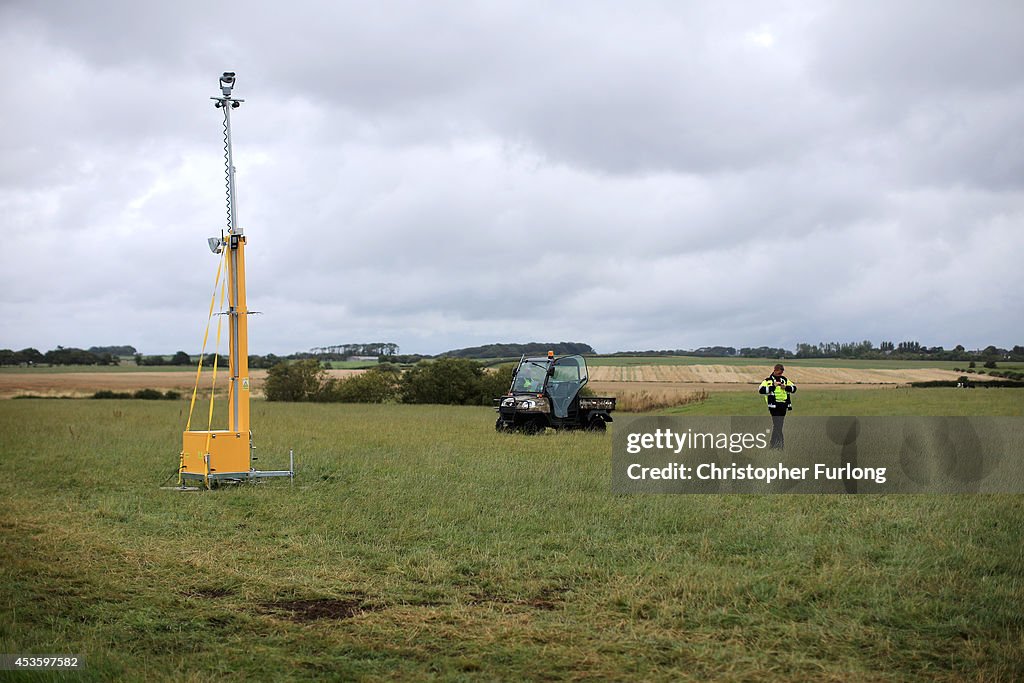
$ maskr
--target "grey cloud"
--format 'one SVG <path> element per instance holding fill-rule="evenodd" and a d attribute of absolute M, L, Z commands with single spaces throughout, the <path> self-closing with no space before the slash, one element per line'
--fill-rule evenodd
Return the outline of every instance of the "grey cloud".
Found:
<path fill-rule="evenodd" d="M 881 92 L 902 99 L 943 92 L 972 93 L 1019 85 L 1019 66 L 1024 60 L 1024 45 L 1019 39 L 1019 29 L 1024 18 L 1024 7 L 1012 0 L 983 0 L 967 6 L 955 0 L 911 1 L 884 5 L 873 3 L 837 3 L 815 24 L 816 52 L 812 64 L 823 80 L 838 89 Z"/>
<path fill-rule="evenodd" d="M 604 350 L 734 344 L 785 345 L 822 339 L 917 338 L 929 344 L 1018 343 L 1022 328 L 1011 296 L 1024 282 L 1003 255 L 1020 251 L 1024 219 L 1019 116 L 1024 88 L 1014 27 L 1022 13 L 1011 3 L 879 6 L 853 3 L 714 6 L 670 3 L 385 3 L 149 4 L 109 2 L 87 4 L 7 3 L 0 11 L 6 92 L 0 102 L 0 226 L 7 248 L 0 255 L 1 313 L 8 322 L 0 346 L 132 343 L 151 353 L 197 347 L 216 263 L 204 244 L 224 223 L 219 113 L 210 104 L 220 70 L 234 68 L 246 103 L 234 118 L 240 219 L 250 238 L 250 303 L 265 314 L 252 322 L 253 351 L 287 352 L 319 344 L 385 339 L 422 353 L 492 341 L 559 338 L 589 341 Z M 59 296 L 75 313 L 57 327 L 38 312 Z M 771 275 L 776 262 L 788 264 L 785 277 Z"/>

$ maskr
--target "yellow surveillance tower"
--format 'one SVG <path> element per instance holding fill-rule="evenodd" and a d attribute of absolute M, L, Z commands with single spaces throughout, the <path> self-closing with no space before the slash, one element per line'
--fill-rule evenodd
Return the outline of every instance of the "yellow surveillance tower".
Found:
<path fill-rule="evenodd" d="M 235 72 L 224 72 L 220 79 L 221 96 L 211 98 L 224 115 L 224 149 L 227 204 L 227 233 L 208 240 L 211 251 L 221 256 L 202 349 L 179 461 L 179 483 L 200 480 L 207 489 L 216 483 L 245 481 L 268 477 L 294 477 L 294 458 L 290 451 L 288 471 L 258 471 L 253 466 L 252 434 L 250 430 L 250 381 L 248 367 L 247 318 L 250 313 L 246 303 L 245 253 L 246 237 L 237 223 L 233 158 L 231 139 L 230 112 L 244 101 L 230 96 L 235 80 Z M 190 429 L 203 365 L 204 357 L 218 286 L 222 309 L 226 292 L 228 307 L 223 313 L 227 317 L 229 330 L 228 427 L 225 431 L 212 429 L 218 356 L 215 352 L 207 429 L 202 431 Z M 217 340 L 219 345 L 221 325 L 218 321 Z"/>

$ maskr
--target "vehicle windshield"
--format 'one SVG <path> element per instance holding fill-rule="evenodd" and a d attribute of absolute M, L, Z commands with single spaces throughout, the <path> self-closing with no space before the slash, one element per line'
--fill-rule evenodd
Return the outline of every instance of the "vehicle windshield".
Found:
<path fill-rule="evenodd" d="M 518 369 L 513 383 L 512 390 L 513 393 L 537 393 L 542 392 L 548 364 L 534 361 L 524 361 Z"/>

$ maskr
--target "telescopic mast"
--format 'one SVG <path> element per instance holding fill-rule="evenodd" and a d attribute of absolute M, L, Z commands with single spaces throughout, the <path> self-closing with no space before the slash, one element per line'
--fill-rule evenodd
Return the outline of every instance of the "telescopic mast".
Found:
<path fill-rule="evenodd" d="M 184 480 L 200 479 L 208 489 L 215 482 L 238 482 L 269 477 L 294 477 L 294 455 L 289 451 L 289 470 L 258 471 L 252 466 L 255 459 L 250 424 L 250 381 L 248 363 L 247 320 L 249 313 L 246 301 L 245 251 L 246 239 L 243 230 L 238 224 L 231 130 L 231 111 L 240 107 L 243 100 L 231 96 L 235 81 L 235 72 L 224 72 L 219 79 L 221 95 L 211 98 L 224 115 L 223 127 L 226 205 L 226 231 L 208 240 L 210 248 L 215 254 L 222 254 L 226 265 L 226 287 L 228 300 L 229 344 L 228 430 L 213 430 L 212 425 L 215 390 L 211 389 L 209 424 L 207 430 L 191 430 L 196 393 L 194 389 L 179 462 L 179 484 L 184 485 Z M 196 391 L 202 367 L 202 357 L 197 372 Z M 210 301 L 211 318 L 215 301 Z M 218 283 L 222 271 L 218 269 Z"/>
<path fill-rule="evenodd" d="M 244 253 L 245 239 L 243 229 L 238 226 L 237 206 L 230 119 L 231 110 L 239 108 L 243 100 L 232 97 L 232 91 L 235 81 L 235 72 L 224 72 L 219 80 L 222 96 L 211 98 L 223 113 L 227 237 L 222 237 L 222 246 L 228 247 L 229 322 L 229 365 L 230 373 L 229 396 L 229 431 L 248 433 L 250 428 L 249 419 L 249 389 L 247 335 L 247 318 Z"/>

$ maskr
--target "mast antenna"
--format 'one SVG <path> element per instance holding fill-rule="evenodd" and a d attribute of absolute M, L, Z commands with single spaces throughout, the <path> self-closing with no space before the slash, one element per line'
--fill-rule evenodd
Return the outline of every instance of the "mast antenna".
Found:
<path fill-rule="evenodd" d="M 227 218 L 226 225 L 228 234 L 243 234 L 242 230 L 237 226 L 237 215 L 235 177 L 235 171 L 231 138 L 231 127 L 230 114 L 231 110 L 239 108 L 244 100 L 231 97 L 235 82 L 236 72 L 224 72 L 219 79 L 219 83 L 222 93 L 221 97 L 211 97 L 215 102 L 215 107 L 223 110 L 224 118 L 223 126 L 225 170 L 226 208 Z"/>

